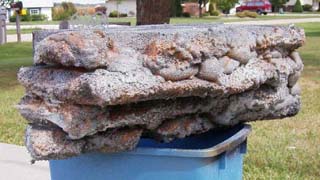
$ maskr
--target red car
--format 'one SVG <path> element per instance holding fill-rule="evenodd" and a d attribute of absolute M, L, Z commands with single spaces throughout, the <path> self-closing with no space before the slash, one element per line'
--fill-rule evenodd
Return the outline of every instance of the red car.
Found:
<path fill-rule="evenodd" d="M 240 6 L 236 8 L 236 12 L 249 11 L 254 11 L 261 15 L 262 14 L 267 15 L 268 12 L 271 12 L 272 7 L 270 2 L 267 0 L 263 0 L 265 1 L 251 1 L 245 2 Z"/>

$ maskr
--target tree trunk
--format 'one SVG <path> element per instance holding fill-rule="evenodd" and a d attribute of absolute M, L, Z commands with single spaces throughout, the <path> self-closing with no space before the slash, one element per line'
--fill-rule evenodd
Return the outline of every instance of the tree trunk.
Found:
<path fill-rule="evenodd" d="M 206 8 L 207 0 L 199 0 L 199 16 L 201 19 L 202 15 L 202 9 L 205 8 Z M 203 4 L 203 8 L 202 6 Z"/>
<path fill-rule="evenodd" d="M 170 21 L 171 1 L 171 0 L 137 0 L 137 25 L 157 24 L 162 24 L 167 23 L 168 25 Z"/>
<path fill-rule="evenodd" d="M 199 3 L 199 18 L 203 17 L 202 16 L 202 3 Z"/>

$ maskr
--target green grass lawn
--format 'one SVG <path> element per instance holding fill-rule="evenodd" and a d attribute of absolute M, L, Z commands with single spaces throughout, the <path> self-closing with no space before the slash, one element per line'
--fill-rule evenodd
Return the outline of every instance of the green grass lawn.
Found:
<path fill-rule="evenodd" d="M 244 170 L 244 179 L 299 179 L 303 180 L 308 179 L 319 179 L 320 175 L 320 71 L 320 23 L 306 23 L 297 25 L 305 29 L 307 36 L 307 42 L 305 46 L 299 50 L 304 60 L 305 68 L 300 82 L 303 91 L 302 96 L 303 106 L 301 111 L 297 116 L 279 121 L 261 121 L 252 123 L 253 129 L 248 141 L 248 152 L 245 159 Z M 0 47 L 0 142 L 10 143 L 22 145 L 23 141 L 24 128 L 26 123 L 18 113 L 14 107 L 25 92 L 16 80 L 16 74 L 19 67 L 32 65 L 32 47 L 31 43 L 22 43 L 20 44 L 10 43 Z M 179 19 L 175 19 L 174 22 L 179 23 L 185 23 Z M 200 20 L 196 22 L 204 22 Z"/>
<path fill-rule="evenodd" d="M 31 33 L 36 30 L 42 30 L 39 28 L 28 28 L 26 29 L 21 29 L 21 33 L 23 34 L 27 34 Z M 16 34 L 16 29 L 9 29 L 11 30 L 7 30 L 7 34 L 9 35 L 14 34 Z"/>

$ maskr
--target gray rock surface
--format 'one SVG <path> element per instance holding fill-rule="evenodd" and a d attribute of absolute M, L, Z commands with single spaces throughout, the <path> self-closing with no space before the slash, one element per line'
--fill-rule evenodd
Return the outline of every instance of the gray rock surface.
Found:
<path fill-rule="evenodd" d="M 35 66 L 20 69 L 18 76 L 19 81 L 26 89 L 26 94 L 17 107 L 30 124 L 26 133 L 26 144 L 34 159 L 60 159 L 92 151 L 113 152 L 129 150 L 135 147 L 140 137 L 147 137 L 166 142 L 179 138 L 205 132 L 211 129 L 230 126 L 249 121 L 283 118 L 297 114 L 300 108 L 300 89 L 297 83 L 303 68 L 303 63 L 296 49 L 303 45 L 305 38 L 304 31 L 298 28 L 279 26 L 187 25 L 163 25 L 159 26 L 126 27 L 121 29 L 69 31 L 45 31 L 35 33 L 34 40 L 35 51 L 34 56 Z"/>
<path fill-rule="evenodd" d="M 212 114 L 217 113 L 227 106 L 227 98 L 222 99 L 218 98 L 199 98 L 195 97 L 181 98 L 173 100 L 162 100 L 142 102 L 135 104 L 105 107 L 107 108 L 101 108 L 97 106 L 90 106 L 71 104 L 62 104 L 54 105 L 32 96 L 25 96 L 20 103 L 18 107 L 22 116 L 28 120 L 31 124 L 40 124 L 48 126 L 58 126 L 66 132 L 71 139 L 79 139 L 85 136 L 91 135 L 111 129 L 116 128 L 135 126 L 142 126 L 149 130 L 155 130 L 163 121 L 184 115 L 211 112 Z M 210 111 L 214 108 L 214 111 Z"/>
<path fill-rule="evenodd" d="M 78 155 L 82 153 L 91 152 L 104 152 L 108 153 L 112 152 L 125 151 L 133 149 L 137 144 L 140 138 L 142 132 L 141 129 L 135 129 L 113 130 L 78 140 L 72 140 L 68 139 L 66 135 L 62 130 L 55 128 L 50 129 L 41 127 L 33 126 L 28 126 L 26 132 L 26 137 L 25 144 L 33 159 L 38 160 L 62 159 Z"/>

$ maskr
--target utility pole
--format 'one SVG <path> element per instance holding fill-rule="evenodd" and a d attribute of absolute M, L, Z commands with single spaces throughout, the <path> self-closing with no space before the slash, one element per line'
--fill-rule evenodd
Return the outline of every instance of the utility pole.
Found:
<path fill-rule="evenodd" d="M 20 21 L 20 16 L 17 12 L 16 15 L 16 28 L 17 38 L 17 42 L 19 42 L 20 44 L 21 40 L 21 36 Z"/>
<path fill-rule="evenodd" d="M 6 9 L 1 7 L 0 8 L 0 45 L 5 44 L 7 42 L 6 31 L 6 18 L 7 14 L 6 13 Z"/>
<path fill-rule="evenodd" d="M 16 25 L 17 41 L 20 42 L 21 42 L 21 37 L 20 22 L 20 15 L 21 15 L 23 11 L 22 12 L 23 7 L 23 3 L 20 1 L 13 3 L 10 4 L 11 8 L 15 11 L 16 17 Z"/>

